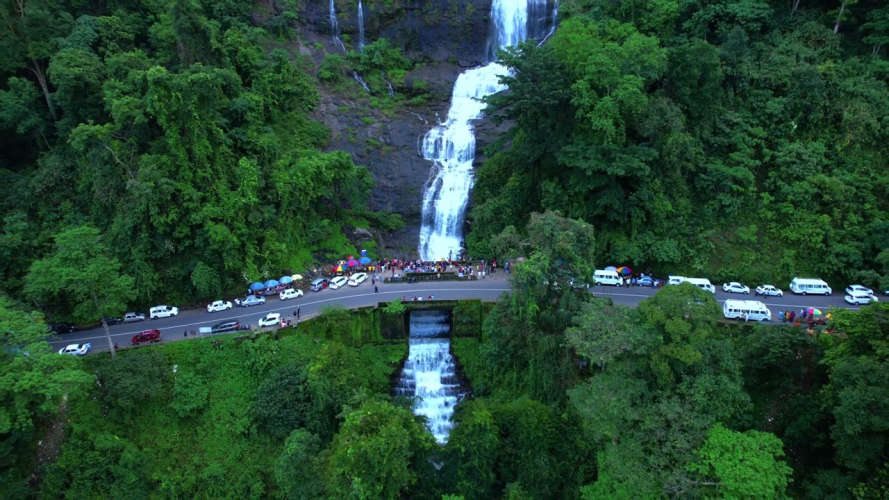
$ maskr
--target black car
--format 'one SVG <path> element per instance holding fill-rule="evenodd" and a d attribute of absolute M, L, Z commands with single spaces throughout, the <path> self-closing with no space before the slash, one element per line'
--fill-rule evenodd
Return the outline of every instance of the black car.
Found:
<path fill-rule="evenodd" d="M 241 329 L 241 324 L 237 321 L 227 321 L 211 326 L 211 333 L 218 333 L 232 331 L 236 331 Z"/>
<path fill-rule="evenodd" d="M 65 322 L 60 322 L 56 323 L 51 323 L 49 326 L 50 330 L 57 334 L 65 334 L 75 332 L 76 328 L 73 324 Z"/>
<path fill-rule="evenodd" d="M 103 318 L 103 319 L 107 325 L 115 325 L 123 323 L 123 319 L 118 317 L 110 317 L 106 318 Z"/>

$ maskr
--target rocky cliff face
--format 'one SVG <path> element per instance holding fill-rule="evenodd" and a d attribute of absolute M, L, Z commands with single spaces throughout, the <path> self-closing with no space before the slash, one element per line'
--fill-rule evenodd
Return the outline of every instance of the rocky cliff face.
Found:
<path fill-rule="evenodd" d="M 376 181 L 370 200 L 370 209 L 401 215 L 406 225 L 398 231 L 373 236 L 386 255 L 416 258 L 424 187 L 430 175 L 431 163 L 422 158 L 419 148 L 423 135 L 447 114 L 453 84 L 461 71 L 485 62 L 490 24 L 491 0 L 362 0 L 366 43 L 385 37 L 419 64 L 394 91 L 408 94 L 412 87 L 423 85 L 430 97 L 425 103 L 382 109 L 373 101 L 383 96 L 370 94 L 353 82 L 349 89 L 321 86 L 322 100 L 315 116 L 331 130 L 330 149 L 348 151 L 356 163 L 367 167 Z M 308 0 L 300 10 L 299 51 L 320 65 L 326 54 L 343 54 L 343 49 L 332 40 L 329 0 Z M 357 0 L 334 0 L 340 39 L 348 49 L 358 48 Z M 483 161 L 482 152 L 485 145 L 501 131 L 485 123 L 478 132 L 476 165 Z"/>
<path fill-rule="evenodd" d="M 385 37 L 409 53 L 421 55 L 435 61 L 452 61 L 464 66 L 471 66 L 481 63 L 485 59 L 486 40 L 489 31 L 491 0 L 362 0 L 364 15 L 365 34 L 367 41 Z M 341 37 L 348 47 L 357 46 L 358 29 L 357 0 L 334 0 Z M 329 0 L 308 0 L 304 5 L 300 16 L 308 28 L 318 34 L 330 34 L 329 11 Z"/>

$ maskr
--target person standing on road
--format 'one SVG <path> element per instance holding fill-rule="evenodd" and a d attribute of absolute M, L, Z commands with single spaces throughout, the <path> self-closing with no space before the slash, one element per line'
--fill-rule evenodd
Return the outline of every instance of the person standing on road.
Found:
<path fill-rule="evenodd" d="M 296 311 L 297 321 L 301 320 L 300 319 L 301 313 L 301 309 L 298 305 L 298 307 Z"/>
<path fill-rule="evenodd" d="M 374 287 L 374 293 L 378 293 L 378 288 L 375 284 Z"/>

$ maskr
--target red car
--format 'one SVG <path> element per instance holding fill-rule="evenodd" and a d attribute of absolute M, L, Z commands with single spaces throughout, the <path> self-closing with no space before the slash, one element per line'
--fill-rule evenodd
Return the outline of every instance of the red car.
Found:
<path fill-rule="evenodd" d="M 132 344 L 136 345 L 148 342 L 161 342 L 161 332 L 157 329 L 143 331 L 133 336 L 132 340 Z"/>

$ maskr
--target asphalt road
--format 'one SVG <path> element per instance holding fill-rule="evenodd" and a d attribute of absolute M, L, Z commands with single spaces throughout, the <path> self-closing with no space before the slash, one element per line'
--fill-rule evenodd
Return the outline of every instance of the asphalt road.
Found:
<path fill-rule="evenodd" d="M 204 309 L 181 311 L 176 317 L 110 326 L 112 341 L 122 348 L 131 346 L 131 337 L 140 331 L 156 328 L 161 331 L 164 342 L 193 338 L 190 332 L 225 321 L 237 320 L 243 325 L 255 326 L 260 318 L 270 312 L 279 312 L 287 319 L 295 319 L 293 314 L 299 306 L 302 321 L 317 315 L 324 306 L 339 305 L 348 308 L 372 306 L 401 297 L 408 301 L 417 295 L 426 298 L 431 295 L 437 300 L 474 299 L 494 301 L 510 289 L 505 275 L 501 273 L 487 279 L 467 282 L 455 281 L 384 284 L 378 284 L 380 293 L 374 293 L 369 280 L 357 287 L 347 286 L 337 290 L 326 289 L 319 292 L 306 291 L 304 297 L 280 302 L 276 296 L 267 297 L 267 304 L 246 308 L 235 307 L 226 311 L 209 313 Z M 772 310 L 773 318 L 777 319 L 779 311 L 798 310 L 807 307 L 816 307 L 826 312 L 829 308 L 844 308 L 859 309 L 844 303 L 841 293 L 828 296 L 799 296 L 788 294 L 783 297 L 758 297 L 752 295 L 726 294 L 717 285 L 716 300 L 721 303 L 728 298 L 759 300 L 763 302 Z M 633 306 L 655 293 L 656 289 L 641 287 L 614 287 L 600 286 L 589 289 L 596 296 L 610 297 L 617 304 Z M 91 342 L 94 351 L 108 350 L 101 327 L 93 329 L 53 336 L 49 342 L 57 349 L 69 344 Z"/>

